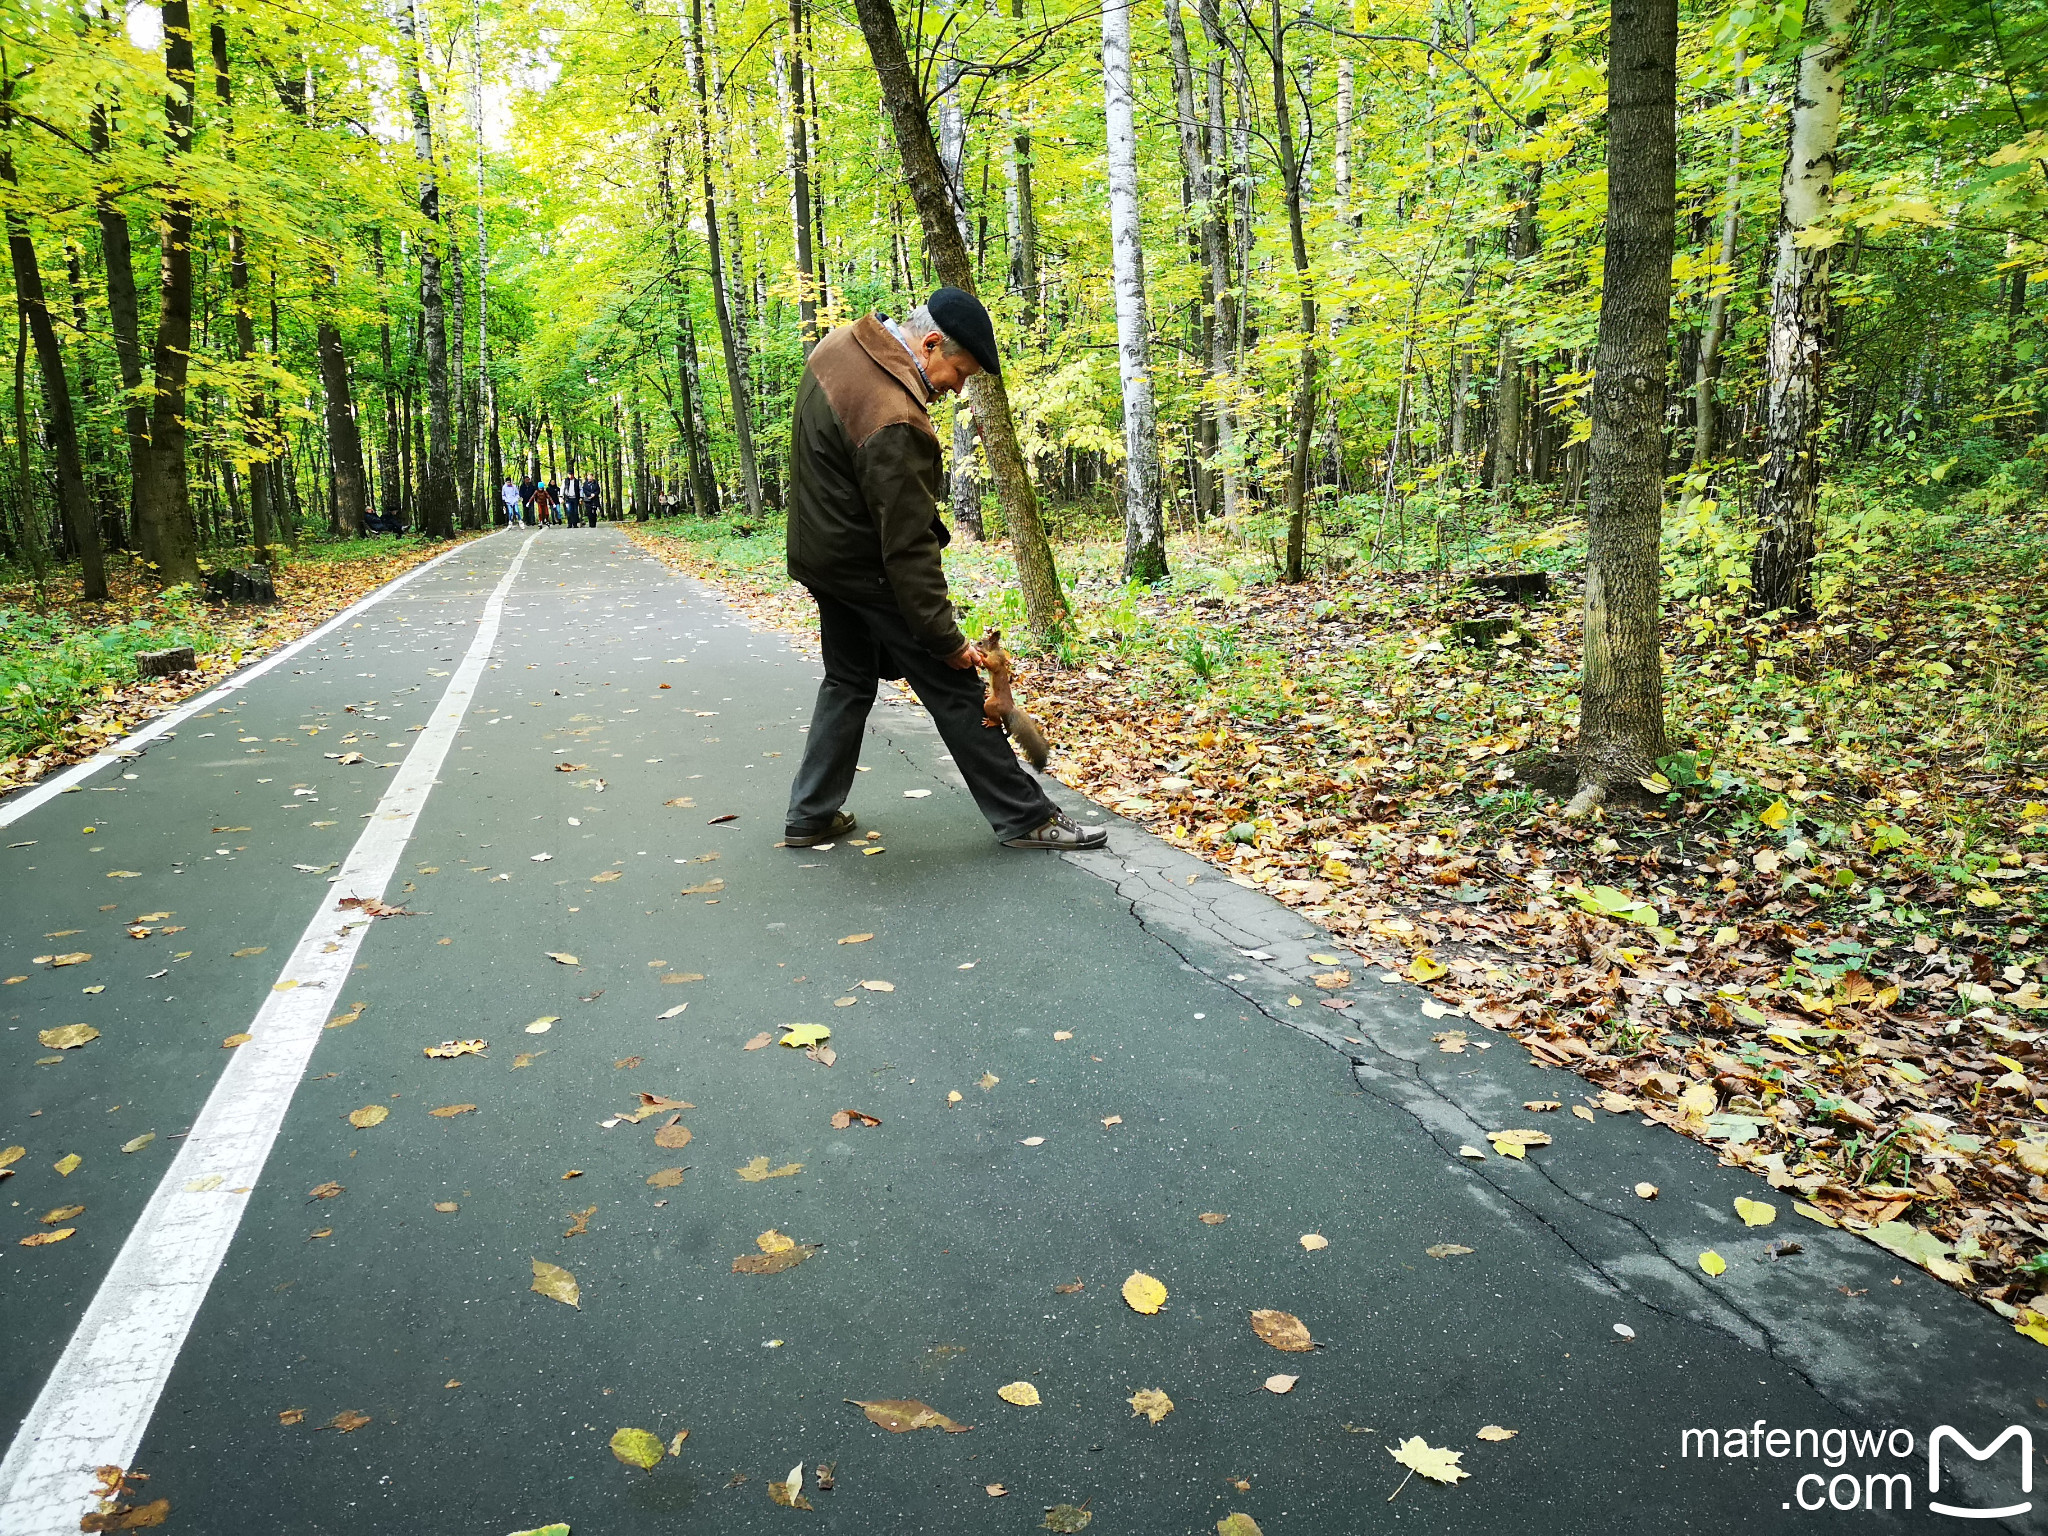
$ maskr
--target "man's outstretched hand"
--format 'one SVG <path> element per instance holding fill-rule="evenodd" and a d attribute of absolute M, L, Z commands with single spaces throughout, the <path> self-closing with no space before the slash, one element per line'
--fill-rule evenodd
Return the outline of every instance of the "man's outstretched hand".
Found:
<path fill-rule="evenodd" d="M 959 650 L 944 658 L 948 666 L 957 670 L 965 670 L 985 666 L 985 660 L 978 648 L 970 642 L 964 644 Z"/>

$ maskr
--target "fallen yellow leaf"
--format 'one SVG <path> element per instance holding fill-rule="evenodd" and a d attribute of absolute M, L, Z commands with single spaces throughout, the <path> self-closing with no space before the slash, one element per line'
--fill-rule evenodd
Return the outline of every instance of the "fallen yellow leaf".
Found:
<path fill-rule="evenodd" d="M 1450 1485 L 1471 1475 L 1459 1466 L 1462 1453 L 1429 1446 L 1422 1437 L 1411 1437 L 1389 1451 L 1390 1456 L 1412 1472 L 1441 1483 Z"/>
<path fill-rule="evenodd" d="M 1477 1438 L 1488 1441 L 1499 1442 L 1514 1438 L 1518 1431 L 1489 1424 L 1477 1431 Z"/>
<path fill-rule="evenodd" d="M 1712 1249 L 1700 1254 L 1698 1258 L 1699 1267 L 1710 1276 L 1718 1276 L 1724 1273 L 1727 1267 L 1725 1259 Z"/>
<path fill-rule="evenodd" d="M 1407 973 L 1411 979 L 1420 982 L 1428 982 L 1440 978 L 1447 973 L 1447 967 L 1426 952 L 1414 956 L 1409 965 Z"/>
<path fill-rule="evenodd" d="M 580 1288 L 573 1274 L 564 1268 L 534 1258 L 531 1262 L 533 1279 L 530 1289 L 534 1292 L 580 1310 Z"/>
<path fill-rule="evenodd" d="M 1643 1180 L 1634 1186 L 1634 1192 L 1640 1199 L 1651 1200 L 1656 1199 L 1660 1192 L 1658 1186 Z"/>
<path fill-rule="evenodd" d="M 735 1170 L 739 1177 L 745 1182 L 759 1182 L 769 1179 L 793 1176 L 803 1171 L 803 1163 L 792 1163 L 771 1169 L 767 1156 L 757 1156 L 745 1166 Z"/>
<path fill-rule="evenodd" d="M 455 1116 L 476 1111 L 478 1106 L 472 1103 L 462 1103 L 440 1106 L 429 1111 L 431 1116 L 439 1118 L 451 1118 Z"/>
<path fill-rule="evenodd" d="M 1015 1381 L 997 1389 L 997 1395 L 1005 1401 L 1018 1406 L 1037 1406 L 1041 1404 L 1040 1394 L 1034 1385 L 1027 1381 Z"/>
<path fill-rule="evenodd" d="M 38 1035 L 39 1042 L 46 1048 L 65 1050 L 78 1048 L 92 1040 L 101 1038 L 101 1033 L 89 1024 L 79 1023 L 41 1031 Z"/>
<path fill-rule="evenodd" d="M 1176 1406 L 1165 1392 L 1157 1389 L 1142 1389 L 1127 1400 L 1133 1408 L 1135 1416 L 1146 1416 L 1156 1427 Z"/>
<path fill-rule="evenodd" d="M 644 1429 L 619 1428 L 610 1439 L 610 1448 L 615 1457 L 625 1464 L 650 1471 L 665 1455 L 663 1443 L 659 1437 Z"/>
<path fill-rule="evenodd" d="M 223 1038 L 221 1044 L 223 1049 L 233 1049 L 247 1043 L 254 1038 L 250 1032 L 239 1032 Z"/>
<path fill-rule="evenodd" d="M 1736 1197 L 1733 1203 L 1735 1211 L 1743 1220 L 1746 1226 L 1753 1228 L 1771 1225 L 1777 1216 L 1776 1208 L 1767 1202 L 1752 1200 L 1745 1197 Z"/>
<path fill-rule="evenodd" d="M 52 1165 L 54 1169 L 60 1176 L 67 1177 L 83 1163 L 80 1155 L 73 1153 L 65 1156 Z"/>
<path fill-rule="evenodd" d="M 370 1128 L 382 1123 L 389 1115 L 389 1106 L 373 1104 L 362 1107 L 350 1113 L 347 1117 L 349 1123 L 358 1128 Z"/>
<path fill-rule="evenodd" d="M 862 943 L 869 941 L 875 936 L 872 932 L 865 932 L 846 936 L 836 942 L 841 945 L 846 945 Z"/>
<path fill-rule="evenodd" d="M 1142 1272 L 1133 1272 L 1122 1285 L 1122 1297 L 1134 1311 L 1146 1315 L 1156 1314 L 1168 1297 L 1167 1288 L 1155 1278 Z"/>

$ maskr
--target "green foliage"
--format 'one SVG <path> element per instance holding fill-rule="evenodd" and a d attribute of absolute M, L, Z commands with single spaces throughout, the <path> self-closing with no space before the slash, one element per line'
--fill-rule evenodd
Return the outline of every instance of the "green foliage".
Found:
<path fill-rule="evenodd" d="M 78 718 L 115 688 L 137 679 L 134 652 L 189 645 L 202 652 L 214 645 L 215 636 L 201 608 L 184 588 L 167 591 L 150 617 L 109 625 L 87 625 L 71 619 L 0 606 L 0 756 L 28 753 L 63 740 Z"/>

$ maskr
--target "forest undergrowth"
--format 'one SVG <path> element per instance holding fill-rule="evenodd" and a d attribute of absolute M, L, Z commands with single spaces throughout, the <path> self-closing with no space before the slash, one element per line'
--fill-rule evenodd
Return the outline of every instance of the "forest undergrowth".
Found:
<path fill-rule="evenodd" d="M 18 574 L 0 581 L 0 794 L 33 783 L 49 771 L 89 757 L 155 715 L 312 629 L 358 598 L 449 547 L 426 539 L 385 537 L 307 543 L 272 565 L 276 606 L 213 603 L 191 586 L 158 587 L 147 567 L 131 557 L 108 560 L 109 596 L 105 602 L 85 602 L 74 570 L 59 567 L 40 585 Z M 162 679 L 139 677 L 135 653 L 187 645 L 197 652 L 198 670 Z"/>
<path fill-rule="evenodd" d="M 1577 722 L 1579 526 L 1561 524 L 1477 548 L 1471 567 L 1410 572 L 1367 567 L 1359 547 L 1332 542 L 1314 580 L 1280 584 L 1264 551 L 1213 533 L 1178 537 L 1171 580 L 1153 589 L 1119 587 L 1113 532 L 1061 545 L 1074 624 L 1021 668 L 1020 687 L 1053 743 L 1055 777 L 1323 925 L 1359 958 L 1330 967 L 1295 1005 L 1346 1013 L 1377 967 L 1428 987 L 1440 1051 L 1462 1055 L 1510 1033 L 1543 1065 L 1577 1072 L 1585 1086 L 1526 1106 L 1532 1130 L 1548 1115 L 1639 1115 L 1705 1142 L 1786 1194 L 1799 1217 L 1851 1229 L 1978 1298 L 2044 1345 L 2048 1338 L 2048 697 L 2048 545 L 2024 495 L 1999 481 L 1908 517 L 1880 491 L 1838 498 L 1819 618 L 1795 627 L 1746 617 L 1711 507 L 1675 511 L 1667 529 L 1666 666 L 1673 749 L 1637 804 L 1567 823 L 1555 766 Z M 813 607 L 783 573 L 781 529 L 678 518 L 634 533 L 677 567 L 717 582 L 760 622 L 814 631 Z M 969 634 L 1023 620 L 1003 546 L 954 544 L 946 563 Z M 1516 602 L 1473 583 L 1504 568 L 1545 570 L 1550 595 Z M 1514 1135 L 1467 1155 L 1525 1155 Z"/>

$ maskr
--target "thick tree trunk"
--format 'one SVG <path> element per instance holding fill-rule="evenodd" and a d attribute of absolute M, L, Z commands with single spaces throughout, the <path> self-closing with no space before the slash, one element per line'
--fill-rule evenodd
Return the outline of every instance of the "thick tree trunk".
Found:
<path fill-rule="evenodd" d="M 413 130 L 415 159 L 419 168 L 418 210 L 428 230 L 419 244 L 420 287 L 427 373 L 428 447 L 420 498 L 420 530 L 435 538 L 452 538 L 456 529 L 456 495 L 447 329 L 441 272 L 439 190 L 434 155 L 430 109 L 422 74 L 423 64 L 417 37 L 415 0 L 404 0 L 397 16 L 405 44 L 404 68 Z"/>
<path fill-rule="evenodd" d="M 1499 499 L 1507 498 L 1522 461 L 1527 410 L 1523 376 L 1523 355 L 1512 320 L 1502 328 L 1495 393 L 1495 432 L 1492 492 Z M 1507 232 L 1512 285 L 1540 246 L 1537 218 L 1542 190 L 1543 162 L 1531 159 L 1526 165 L 1519 204 Z M 1526 126 L 1529 137 L 1538 137 L 1547 122 L 1547 112 L 1539 107 L 1528 116 Z M 1540 71 L 1549 63 L 1550 49 L 1547 43 L 1537 54 L 1533 67 Z M 1511 301 L 1521 297 L 1511 286 Z M 1519 311 L 1527 308 L 1518 302 L 1511 306 Z"/>
<path fill-rule="evenodd" d="M 379 357 L 383 420 L 381 447 L 378 457 L 382 511 L 404 517 L 405 509 L 401 475 L 403 448 L 400 436 L 400 411 L 398 383 L 394 370 L 388 302 L 385 296 L 385 268 L 381 229 L 372 229 L 372 256 L 379 294 Z"/>
<path fill-rule="evenodd" d="M 1160 463 L 1150 354 L 1144 259 L 1140 221 L 1136 136 L 1132 99 L 1130 0 L 1109 0 L 1101 15 L 1110 226 L 1126 452 L 1124 556 L 1120 580 L 1152 583 L 1167 575 L 1160 483 Z"/>
<path fill-rule="evenodd" d="M 485 522 L 494 524 L 500 513 L 499 491 L 503 483 L 504 471 L 497 403 L 489 365 L 489 249 L 486 229 L 481 0 L 471 0 L 471 65 L 469 111 L 474 144 L 476 189 L 476 247 L 478 302 L 478 335 L 476 388 L 479 414 L 488 416 L 488 482 L 481 498 Z"/>
<path fill-rule="evenodd" d="M 56 460 L 59 509 L 79 558 L 84 598 L 97 602 L 108 596 L 103 556 L 91 499 L 88 490 L 62 348 L 50 314 L 33 241 L 19 213 L 10 208 L 5 221 L 18 303 L 32 339 L 43 388 L 47 429 Z M 0 178 L 11 187 L 17 183 L 11 154 L 0 152 Z"/>
<path fill-rule="evenodd" d="M 1036 327 L 1039 292 L 1037 211 L 1035 204 L 1032 132 L 1028 125 L 1020 129 L 1012 125 L 1009 167 L 1015 221 L 1011 237 L 1009 287 L 1023 301 L 1022 324 L 1027 333 Z M 1023 0 L 1011 0 L 1011 17 L 1021 22 L 1025 15 Z"/>
<path fill-rule="evenodd" d="M 354 407 L 350 370 L 341 332 L 332 318 L 321 318 L 317 328 L 317 352 L 325 399 L 325 417 L 333 476 L 336 520 L 342 533 L 352 538 L 361 534 L 368 501 L 368 484 L 364 466 L 360 430 Z"/>
<path fill-rule="evenodd" d="M 1739 108 L 1731 120 L 1717 275 L 1712 280 L 1713 290 L 1697 359 L 1695 382 L 1695 430 L 1691 468 L 1696 473 L 1703 472 L 1712 461 L 1717 444 L 1717 387 L 1722 365 L 1722 350 L 1727 332 L 1730 298 L 1735 285 L 1734 267 L 1740 230 L 1740 185 L 1743 114 Z M 1748 96 L 1748 78 L 1741 74 L 1745 56 L 1738 50 L 1735 66 L 1738 74 L 1735 91 L 1738 103 Z"/>
<path fill-rule="evenodd" d="M 967 150 L 966 119 L 957 89 L 965 67 L 950 37 L 939 69 L 940 106 L 938 136 L 939 157 L 946 175 L 955 222 L 964 246 L 972 247 L 965 193 L 965 169 Z M 984 535 L 979 478 L 975 471 L 975 439 L 971 408 L 956 408 L 953 413 L 948 502 L 954 514 L 954 528 L 967 539 L 979 541 Z M 957 8 L 958 0 L 941 0 L 942 13 L 949 15 Z"/>
<path fill-rule="evenodd" d="M 95 187 L 95 210 L 101 237 L 101 255 L 108 300 L 108 318 L 123 388 L 123 426 L 129 457 L 129 532 L 133 536 L 139 490 L 147 472 L 149 414 L 142 395 L 142 351 L 130 229 L 126 218 L 109 195 L 111 178 L 101 177 Z M 95 104 L 90 115 L 90 140 L 95 160 L 103 163 L 112 150 L 111 111 L 104 102 Z"/>
<path fill-rule="evenodd" d="M 856 0 L 860 22 L 891 119 L 905 176 L 923 225 L 928 249 L 942 281 L 971 293 L 977 291 L 972 264 L 957 224 L 944 171 L 890 0 Z M 1013 549 L 1029 628 L 1044 638 L 1063 629 L 1069 614 L 1017 436 L 1008 397 L 1000 378 L 980 374 L 969 383 L 970 397 Z"/>
<path fill-rule="evenodd" d="M 1609 790 L 1649 775 L 1666 749 L 1659 632 L 1661 612 L 1659 544 L 1664 470 L 1664 421 L 1675 209 L 1677 0 L 1611 0 L 1606 237 L 1592 403 L 1591 480 L 1584 598 L 1578 810 L 1581 814 Z"/>
<path fill-rule="evenodd" d="M 476 485 L 475 422 L 466 366 L 467 348 L 467 292 L 460 240 L 451 232 L 446 253 L 451 317 L 449 357 L 450 399 L 454 427 L 451 457 L 454 473 L 460 526 L 467 530 L 483 526 Z"/>
<path fill-rule="evenodd" d="M 186 391 L 192 343 L 193 278 L 190 249 L 194 230 L 193 205 L 175 192 L 165 200 L 161 223 L 158 329 L 152 360 L 154 390 L 149 419 L 149 450 L 137 492 L 136 516 L 138 545 L 164 585 L 197 583 L 200 574 L 187 464 Z M 189 0 L 165 0 L 161 10 L 167 85 L 165 112 L 167 155 L 174 161 L 190 153 L 194 119 L 195 54 Z M 175 188 L 180 174 L 174 167 L 169 178 Z"/>
<path fill-rule="evenodd" d="M 1230 460 L 1234 433 L 1227 391 L 1229 349 L 1225 311 L 1229 296 L 1229 258 L 1213 160 L 1221 144 L 1221 129 L 1203 117 L 1194 93 L 1194 75 L 1178 0 L 1168 0 L 1167 17 L 1179 126 L 1179 144 L 1203 274 L 1200 332 L 1206 347 L 1203 362 L 1206 379 L 1202 409 L 1206 429 L 1202 434 L 1213 450 L 1212 461 L 1203 467 L 1213 486 L 1221 482 L 1223 516 L 1234 517 L 1237 509 L 1236 469 Z M 1219 55 L 1212 74 L 1212 117 L 1221 117 L 1221 60 Z"/>
<path fill-rule="evenodd" d="M 1804 618 L 1812 613 L 1825 337 L 1829 297 L 1831 250 L 1827 244 L 1804 244 L 1801 236 L 1828 216 L 1838 159 L 1837 142 L 1856 0 L 1807 0 L 1806 36 L 1790 120 L 1788 150 L 1781 181 L 1781 213 L 1772 286 L 1772 315 L 1766 350 L 1768 459 L 1759 502 L 1760 537 L 1751 557 L 1752 607 L 1755 612 L 1785 611 Z"/>
<path fill-rule="evenodd" d="M 699 142 L 704 194 L 704 221 L 712 289 L 731 406 L 744 497 L 749 515 L 758 523 L 762 515 L 762 496 L 752 429 L 750 402 L 720 246 L 720 213 L 713 171 L 713 140 L 704 56 L 710 41 L 703 33 L 701 0 L 692 0 L 689 66 L 697 96 L 699 115 Z"/>

